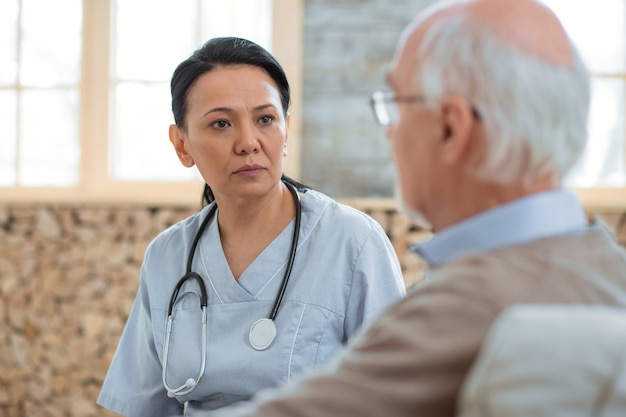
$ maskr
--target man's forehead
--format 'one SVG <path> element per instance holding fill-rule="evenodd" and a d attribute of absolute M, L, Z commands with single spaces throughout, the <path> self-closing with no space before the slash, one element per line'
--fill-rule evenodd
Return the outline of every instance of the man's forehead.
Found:
<path fill-rule="evenodd" d="M 414 79 L 412 76 L 419 67 L 419 49 L 422 41 L 432 26 L 462 11 L 464 4 L 470 1 L 461 0 L 453 1 L 442 0 L 425 9 L 422 13 L 418 14 L 408 26 L 404 30 L 400 37 L 392 65 L 386 75 L 385 80 L 390 87 L 396 91 L 403 88 L 412 89 Z"/>
<path fill-rule="evenodd" d="M 416 55 L 421 41 L 432 26 L 460 15 L 475 22 L 477 27 L 489 28 L 490 32 L 513 48 L 521 52 L 551 63 L 571 68 L 573 64 L 573 55 L 567 34 L 556 15 L 544 4 L 534 0 L 459 0 L 438 2 L 416 17 L 402 35 L 399 45 L 411 54 Z"/>
<path fill-rule="evenodd" d="M 420 25 L 413 25 L 400 42 L 391 65 L 385 73 L 385 81 L 395 92 L 404 88 L 411 88 L 412 77 L 410 76 L 417 69 L 418 61 L 418 50 L 421 38 L 420 34 L 424 33 Z"/>

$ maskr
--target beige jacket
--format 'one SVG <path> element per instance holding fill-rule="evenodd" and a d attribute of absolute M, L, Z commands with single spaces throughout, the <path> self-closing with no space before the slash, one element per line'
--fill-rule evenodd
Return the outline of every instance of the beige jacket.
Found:
<path fill-rule="evenodd" d="M 599 305 L 569 304 L 517 304 L 504 311 L 494 323 L 465 383 L 459 398 L 459 417 L 505 416 L 510 417 L 626 417 L 626 309 Z"/>
<path fill-rule="evenodd" d="M 426 279 L 403 300 L 392 307 L 378 320 L 356 338 L 334 367 L 321 374 L 294 382 L 284 389 L 264 392 L 251 402 L 204 415 L 218 417 L 262 416 L 267 417 L 417 417 L 453 417 L 457 410 L 457 397 L 461 386 L 494 320 L 504 308 L 517 303 L 558 303 L 597 304 L 626 306 L 626 254 L 605 229 L 599 226 L 590 226 L 585 233 L 541 240 L 531 243 L 466 257 L 430 271 Z"/>

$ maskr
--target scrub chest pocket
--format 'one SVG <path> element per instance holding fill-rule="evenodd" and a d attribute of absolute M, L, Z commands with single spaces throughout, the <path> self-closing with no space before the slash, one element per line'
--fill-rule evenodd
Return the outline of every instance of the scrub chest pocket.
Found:
<path fill-rule="evenodd" d="M 249 396 L 254 394 L 260 386 L 275 386 L 316 365 L 328 362 L 342 347 L 343 340 L 338 340 L 338 335 L 342 334 L 343 317 L 317 306 L 285 299 L 275 320 L 277 331 L 276 339 L 266 350 L 256 351 L 248 341 L 250 327 L 260 317 L 266 317 L 273 303 L 258 301 L 209 305 L 207 313 L 206 367 L 200 382 L 194 390 L 187 395 L 177 396 L 180 401 L 205 400 L 213 395 Z M 197 295 L 185 293 L 180 296 L 181 300 L 175 307 L 167 364 L 167 382 L 170 387 L 180 387 L 190 378 L 197 379 L 200 370 L 202 357 L 201 324 L 201 312 Z M 152 309 L 156 350 L 162 365 L 167 311 Z M 218 385 L 221 392 L 215 392 Z"/>

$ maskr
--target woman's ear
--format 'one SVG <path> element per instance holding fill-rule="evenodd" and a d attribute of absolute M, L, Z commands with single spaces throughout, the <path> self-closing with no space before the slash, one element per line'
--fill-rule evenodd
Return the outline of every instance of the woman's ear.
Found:
<path fill-rule="evenodd" d="M 288 112 L 285 118 L 285 139 L 283 152 L 283 156 L 286 157 L 288 153 L 287 142 L 288 142 L 288 138 L 289 136 L 288 131 L 290 124 L 291 118 L 291 114 L 289 113 Z"/>
<path fill-rule="evenodd" d="M 186 147 L 186 139 L 183 130 L 179 126 L 175 124 L 171 124 L 169 128 L 169 136 L 170 140 L 174 147 L 177 155 L 182 164 L 186 167 L 192 167 L 195 163 L 192 157 L 189 153 Z"/>
<path fill-rule="evenodd" d="M 454 165 L 466 158 L 472 146 L 473 134 L 476 120 L 473 114 L 472 109 L 465 99 L 455 96 L 445 98 L 441 105 L 443 128 L 442 136 L 443 153 L 444 160 L 447 164 Z"/>

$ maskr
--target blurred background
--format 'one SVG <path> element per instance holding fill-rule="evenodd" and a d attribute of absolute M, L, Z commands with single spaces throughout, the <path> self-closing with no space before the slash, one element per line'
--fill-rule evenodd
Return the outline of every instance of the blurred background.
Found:
<path fill-rule="evenodd" d="M 94 403 L 135 294 L 144 247 L 158 232 L 198 210 L 202 183 L 196 171 L 181 166 L 168 140 L 168 127 L 173 121 L 170 109 L 169 80 L 176 65 L 212 36 L 237 36 L 249 38 L 269 49 L 284 66 L 292 86 L 292 116 L 286 174 L 373 216 L 385 228 L 400 258 L 408 287 L 421 278 L 423 265 L 407 251 L 408 244 L 430 236 L 398 211 L 393 196 L 395 176 L 383 128 L 376 125 L 369 107 L 369 92 L 384 86 L 383 78 L 401 32 L 413 16 L 436 0 L 0 0 L 0 274 L 0 417 L 114 416 Z M 601 217 L 626 245 L 626 105 L 626 0 L 577 1 L 545 0 L 559 15 L 595 76 L 588 149 L 568 181 L 583 200 L 590 216 Z"/>

